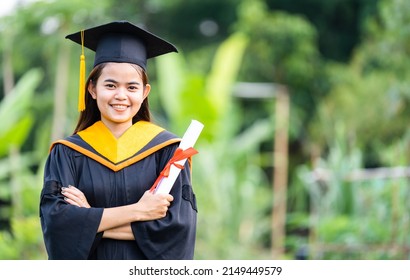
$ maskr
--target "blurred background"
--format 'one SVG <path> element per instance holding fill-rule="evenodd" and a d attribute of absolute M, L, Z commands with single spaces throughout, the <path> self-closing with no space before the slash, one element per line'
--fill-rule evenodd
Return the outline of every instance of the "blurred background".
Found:
<path fill-rule="evenodd" d="M 113 20 L 125 19 L 143 27 L 174 43 L 180 51 L 151 60 L 148 69 L 151 85 L 150 104 L 155 122 L 182 136 L 193 118 L 206 125 L 196 146 L 199 152 L 193 159 L 193 184 L 199 206 L 196 259 L 408 259 L 410 255 L 409 184 L 410 105 L 410 0 L 182 0 L 104 0 L 8 1 L 2 4 L 0 23 L 1 76 L 0 91 L 0 259 L 46 259 L 39 220 L 38 211 L 44 164 L 51 141 L 71 134 L 77 121 L 77 101 L 80 47 L 63 37 L 68 34 Z M 94 54 L 86 51 L 87 74 L 91 69 Z"/>

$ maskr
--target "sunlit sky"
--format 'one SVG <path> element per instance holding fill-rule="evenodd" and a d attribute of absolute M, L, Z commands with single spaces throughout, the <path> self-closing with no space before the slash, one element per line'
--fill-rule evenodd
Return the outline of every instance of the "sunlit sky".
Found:
<path fill-rule="evenodd" d="M 13 9 L 17 1 L 15 0 L 9 0 L 5 1 L 2 1 L 2 4 L 0 6 L 0 16 L 3 16 L 9 14 Z"/>
<path fill-rule="evenodd" d="M 18 3 L 25 3 L 37 1 L 39 0 L 3 0 L 1 1 L 0 10 L 0 17 L 7 15 L 13 12 L 13 11 Z"/>

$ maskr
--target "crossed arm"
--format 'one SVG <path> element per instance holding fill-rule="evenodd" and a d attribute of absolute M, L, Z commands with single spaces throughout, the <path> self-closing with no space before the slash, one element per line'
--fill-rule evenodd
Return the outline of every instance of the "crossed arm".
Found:
<path fill-rule="evenodd" d="M 116 207 L 108 208 L 104 208 L 103 214 L 101 220 L 98 230 L 98 232 L 103 232 L 103 238 L 107 238 L 123 240 L 133 240 L 134 236 L 131 229 L 131 223 L 137 221 L 146 221 L 159 219 L 165 217 L 169 207 L 174 198 L 169 194 L 155 194 L 149 191 L 146 191 L 138 202 L 132 204 Z M 83 192 L 73 186 L 62 188 L 62 193 L 65 197 L 66 203 L 80 207 L 91 208 Z"/>

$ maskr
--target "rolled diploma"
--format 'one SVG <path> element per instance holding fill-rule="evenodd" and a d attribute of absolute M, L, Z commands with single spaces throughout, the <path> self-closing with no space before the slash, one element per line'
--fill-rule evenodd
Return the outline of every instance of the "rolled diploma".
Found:
<path fill-rule="evenodd" d="M 181 140 L 179 147 L 183 150 L 194 146 L 204 126 L 203 124 L 196 120 L 192 120 L 188 128 L 184 134 Z M 177 178 L 181 170 L 177 167 L 175 165 L 171 165 L 169 175 L 170 176 L 162 178 L 155 190 L 155 193 L 169 193 Z M 176 162 L 181 165 L 184 166 L 186 159 Z"/>

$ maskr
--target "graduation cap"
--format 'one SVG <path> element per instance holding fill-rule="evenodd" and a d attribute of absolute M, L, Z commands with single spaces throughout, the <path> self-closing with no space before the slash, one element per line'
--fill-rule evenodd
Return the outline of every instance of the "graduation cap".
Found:
<path fill-rule="evenodd" d="M 85 91 L 85 64 L 84 47 L 85 47 L 95 52 L 94 63 L 94 67 L 100 63 L 109 62 L 121 62 L 137 64 L 146 70 L 147 66 L 147 59 L 171 52 L 178 52 L 176 47 L 172 44 L 161 38 L 127 21 L 116 21 L 84 30 L 68 35 L 65 38 L 69 39 L 81 45 L 82 51 L 80 58 L 80 74 L 79 97 L 79 112 L 85 109 L 84 99 Z"/>

